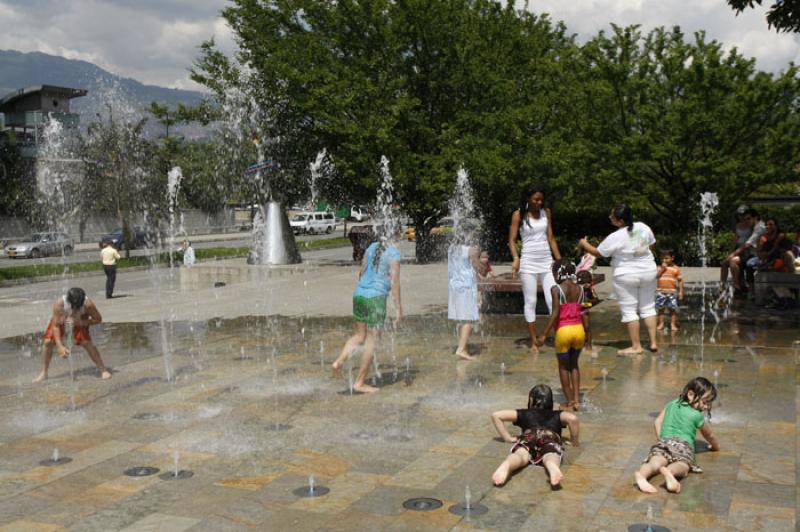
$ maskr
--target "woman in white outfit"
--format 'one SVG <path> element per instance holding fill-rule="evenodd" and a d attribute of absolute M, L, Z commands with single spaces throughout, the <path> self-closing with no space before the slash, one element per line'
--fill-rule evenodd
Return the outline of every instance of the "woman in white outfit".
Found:
<path fill-rule="evenodd" d="M 524 313 L 531 340 L 531 353 L 538 353 L 536 342 L 536 309 L 538 284 L 542 283 L 543 292 L 549 313 L 552 308 L 552 300 L 551 289 L 555 284 L 552 272 L 553 260 L 561 260 L 560 252 L 552 230 L 552 215 L 550 209 L 544 207 L 545 193 L 542 186 L 532 185 L 526 189 L 523 195 L 520 208 L 513 213 L 509 231 L 509 249 L 513 258 L 512 274 L 520 277 L 524 299 Z M 518 252 L 516 244 L 518 239 L 522 240 L 521 256 Z"/>
<path fill-rule="evenodd" d="M 479 314 L 477 294 L 477 272 L 480 267 L 478 248 L 472 244 L 472 229 L 468 228 L 463 236 L 457 235 L 458 240 L 448 247 L 448 319 L 457 322 L 459 327 L 459 341 L 455 354 L 460 358 L 467 360 L 474 359 L 467 351 L 467 344 L 475 323 L 479 321 Z"/>
<path fill-rule="evenodd" d="M 598 257 L 611 257 L 613 285 L 622 316 L 621 322 L 626 323 L 632 346 L 618 352 L 623 355 L 640 354 L 644 351 L 641 344 L 639 318 L 644 319 L 650 340 L 650 351 L 657 351 L 656 333 L 657 321 L 657 312 L 655 306 L 655 299 L 657 280 L 657 268 L 651 248 L 656 242 L 653 232 L 645 223 L 633 222 L 631 208 L 624 204 L 620 204 L 613 208 L 609 217 L 611 223 L 619 229 L 608 236 L 595 248 L 584 237 L 579 243 L 586 251 Z"/>

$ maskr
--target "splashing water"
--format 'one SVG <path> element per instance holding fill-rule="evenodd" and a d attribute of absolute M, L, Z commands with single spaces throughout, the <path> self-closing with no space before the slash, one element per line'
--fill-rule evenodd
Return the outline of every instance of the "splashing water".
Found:
<path fill-rule="evenodd" d="M 474 219 L 478 217 L 476 211 L 474 197 L 468 174 L 462 166 L 457 172 L 456 187 L 452 199 L 448 202 L 448 207 L 453 220 L 453 233 L 457 236 L 464 236 L 467 228 L 467 223 L 470 218 Z"/>
<path fill-rule="evenodd" d="M 471 491 L 469 485 L 466 485 L 465 492 L 465 504 L 464 508 L 467 510 L 471 510 Z"/>
<path fill-rule="evenodd" d="M 700 195 L 699 205 L 700 211 L 700 215 L 698 227 L 698 245 L 701 262 L 701 266 L 703 270 L 701 278 L 702 293 L 701 298 L 700 331 L 700 369 L 702 369 L 704 362 L 705 328 L 705 319 L 706 313 L 709 309 L 718 324 L 719 318 L 712 305 L 707 305 L 706 296 L 706 285 L 705 276 L 707 268 L 707 240 L 710 235 L 713 228 L 713 224 L 712 217 L 716 210 L 719 204 L 718 195 L 713 192 L 705 192 Z"/>
<path fill-rule="evenodd" d="M 173 466 L 174 476 L 177 477 L 179 476 L 179 452 L 176 448 L 174 451 L 173 449 Z"/>
<path fill-rule="evenodd" d="M 58 463 L 60 459 L 60 455 L 59 450 L 58 448 L 54 448 L 52 456 L 52 462 L 57 463 Z"/>
<path fill-rule="evenodd" d="M 311 475 L 310 475 L 308 480 L 309 488 L 309 493 L 313 494 L 315 491 L 315 479 L 313 474 Z"/>
<path fill-rule="evenodd" d="M 381 183 L 377 193 L 377 204 L 380 220 L 380 236 L 391 239 L 398 234 L 400 227 L 399 221 L 395 215 L 393 207 L 394 201 L 394 194 L 393 179 L 389 167 L 389 161 L 387 157 L 382 156 L 380 162 Z"/>

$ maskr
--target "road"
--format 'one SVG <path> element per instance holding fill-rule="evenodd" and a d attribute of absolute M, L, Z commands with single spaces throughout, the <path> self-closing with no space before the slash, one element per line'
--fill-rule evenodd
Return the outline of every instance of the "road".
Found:
<path fill-rule="evenodd" d="M 0 268 L 6 268 L 26 265 L 49 264 L 70 264 L 86 262 L 93 260 L 99 260 L 99 248 L 96 244 L 86 243 L 78 245 L 72 256 L 66 257 L 57 256 L 45 257 L 37 259 L 21 258 L 12 259 L 3 254 L 0 258 Z M 242 247 L 250 245 L 251 239 L 249 231 L 240 233 L 229 233 L 209 235 L 201 235 L 189 237 L 193 247 L 199 249 L 217 247 Z M 298 242 L 309 241 L 338 237 L 343 235 L 344 226 L 339 224 L 333 234 L 311 235 L 302 235 L 295 237 Z M 131 256 L 147 256 L 152 250 L 142 249 L 131 250 Z M 176 242 L 175 249 L 180 246 Z M 348 223 L 348 229 L 352 224 Z"/>

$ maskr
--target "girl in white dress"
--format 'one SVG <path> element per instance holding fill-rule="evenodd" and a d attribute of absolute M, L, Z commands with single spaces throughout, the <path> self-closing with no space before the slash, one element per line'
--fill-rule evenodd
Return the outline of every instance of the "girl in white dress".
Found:
<path fill-rule="evenodd" d="M 536 342 L 536 309 L 538 284 L 542 283 L 543 292 L 549 313 L 552 307 L 551 290 L 555 283 L 552 273 L 553 260 L 561 260 L 561 255 L 552 230 L 552 214 L 549 208 L 544 207 L 545 193 L 540 184 L 527 187 L 523 195 L 520 208 L 513 213 L 509 231 L 509 249 L 513 258 L 512 274 L 520 277 L 524 299 L 524 313 L 531 340 L 531 353 L 538 353 Z M 518 239 L 522 240 L 521 255 L 518 251 L 516 243 Z"/>

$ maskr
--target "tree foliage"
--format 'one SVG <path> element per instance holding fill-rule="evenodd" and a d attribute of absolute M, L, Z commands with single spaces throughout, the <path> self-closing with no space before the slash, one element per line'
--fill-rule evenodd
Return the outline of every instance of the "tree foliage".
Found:
<path fill-rule="evenodd" d="M 605 229 L 605 213 L 614 202 L 629 202 L 658 229 L 676 234 L 694 233 L 699 192 L 716 191 L 724 213 L 756 191 L 796 183 L 800 142 L 798 70 L 792 65 L 778 75 L 756 71 L 754 61 L 698 33 L 688 39 L 679 28 L 658 28 L 644 35 L 637 26 L 612 28 L 579 46 L 562 25 L 506 3 L 484 0 L 376 0 L 369 2 L 354 0 L 236 0 L 222 13 L 234 31 L 241 51 L 230 59 L 206 42 L 193 77 L 213 90 L 225 110 L 238 99 L 235 134 L 222 134 L 240 168 L 260 149 L 281 162 L 284 195 L 306 195 L 307 167 L 318 151 L 325 147 L 331 171 L 319 183 L 326 198 L 371 202 L 379 180 L 378 162 L 382 154 L 390 158 L 398 203 L 417 225 L 418 256 L 424 256 L 428 230 L 444 215 L 459 166 L 467 168 L 494 249 L 502 250 L 508 219 L 524 186 L 533 180 L 545 183 L 558 227 L 568 228 L 571 237 L 586 228 L 589 213 Z M 253 138 L 265 141 L 255 150 Z"/>

